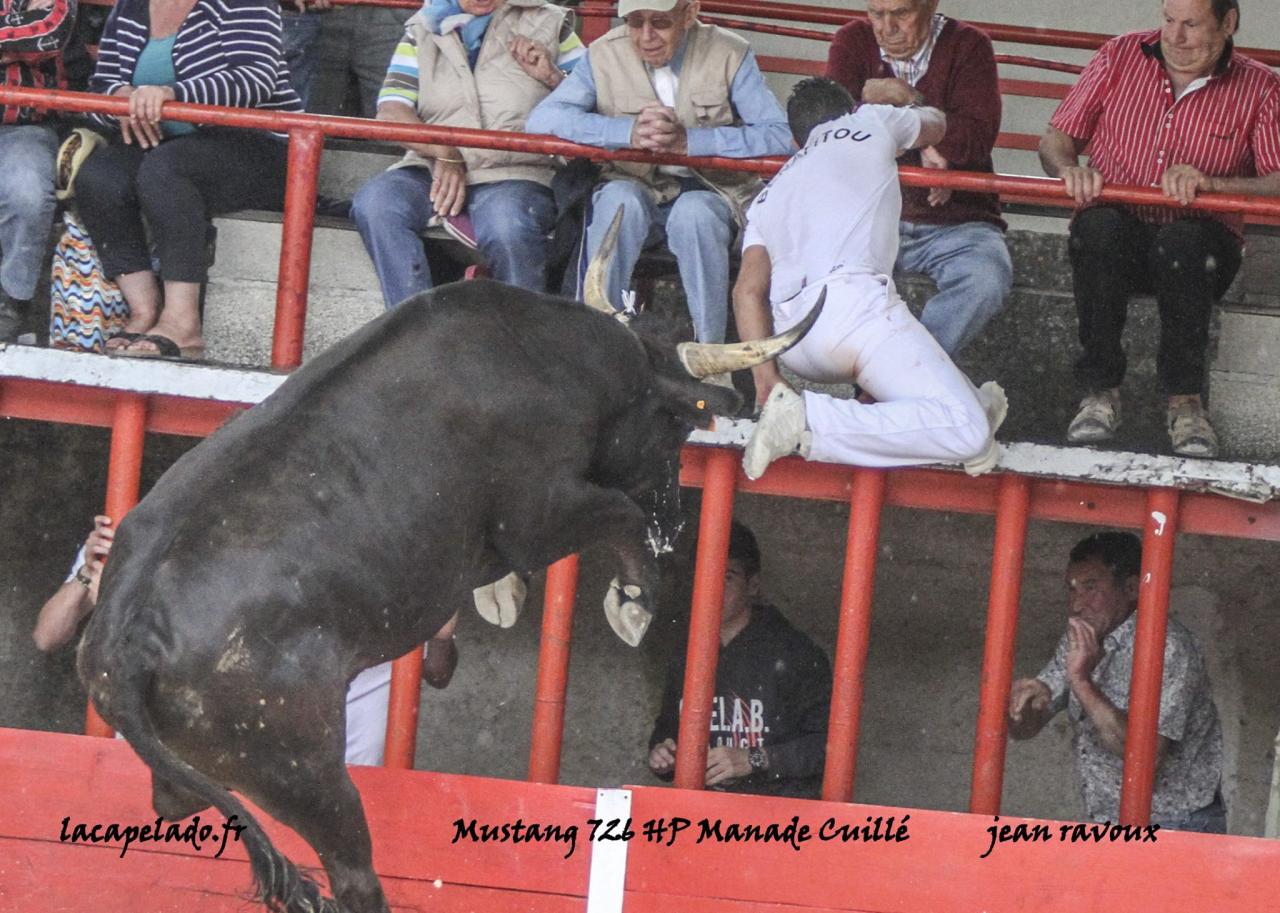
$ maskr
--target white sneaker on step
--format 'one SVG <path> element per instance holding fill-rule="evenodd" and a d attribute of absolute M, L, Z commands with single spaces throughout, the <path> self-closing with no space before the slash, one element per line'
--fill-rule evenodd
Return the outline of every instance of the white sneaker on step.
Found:
<path fill-rule="evenodd" d="M 964 462 L 964 469 L 971 477 L 987 473 L 996 466 L 999 456 L 999 446 L 994 436 L 1007 416 L 1008 406 L 1007 396 L 1000 385 L 993 381 L 988 381 L 979 388 L 978 397 L 986 413 L 991 430 L 991 437 L 988 447 L 981 455 Z"/>

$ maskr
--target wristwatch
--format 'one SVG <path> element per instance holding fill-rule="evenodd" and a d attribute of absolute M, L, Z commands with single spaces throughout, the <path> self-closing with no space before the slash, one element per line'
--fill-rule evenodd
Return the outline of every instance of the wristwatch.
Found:
<path fill-rule="evenodd" d="M 748 759 L 753 773 L 759 773 L 767 770 L 767 755 L 762 747 L 757 746 L 749 748 Z"/>
<path fill-rule="evenodd" d="M 87 570 L 87 565 L 81 565 L 75 573 L 74 580 L 87 589 L 92 586 L 92 578 Z"/>

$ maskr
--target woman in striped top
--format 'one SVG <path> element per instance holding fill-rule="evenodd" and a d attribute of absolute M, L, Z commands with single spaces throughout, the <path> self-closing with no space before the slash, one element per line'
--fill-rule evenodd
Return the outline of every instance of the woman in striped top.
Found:
<path fill-rule="evenodd" d="M 203 348 L 198 301 L 210 260 L 207 251 L 211 216 L 246 208 L 281 208 L 287 163 L 284 137 L 266 132 L 207 127 L 160 119 L 162 104 L 171 101 L 295 112 L 302 110 L 282 61 L 280 13 L 275 0 L 117 0 L 103 34 L 91 89 L 130 100 L 128 117 L 95 116 L 99 123 L 119 131 L 113 142 L 88 157 L 76 180 L 77 201 L 84 222 L 97 247 L 106 273 L 117 281 L 131 309 L 125 334 L 108 343 L 109 351 L 133 357 L 198 357 Z M 153 267 L 143 219 L 153 235 L 163 293 Z"/>

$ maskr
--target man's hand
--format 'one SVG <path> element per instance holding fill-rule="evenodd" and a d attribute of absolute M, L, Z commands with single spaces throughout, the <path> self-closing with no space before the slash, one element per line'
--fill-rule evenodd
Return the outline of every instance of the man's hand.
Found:
<path fill-rule="evenodd" d="M 675 765 L 676 742 L 669 738 L 657 744 L 652 748 L 648 761 L 649 766 L 652 772 L 661 776 L 666 776 L 673 773 Z"/>
<path fill-rule="evenodd" d="M 921 149 L 921 163 L 924 168 L 942 170 L 949 169 L 949 162 L 933 145 Z M 944 205 L 951 199 L 952 189 L 935 187 L 930 189 L 928 196 L 928 202 L 930 206 L 936 207 Z"/>
<path fill-rule="evenodd" d="M 513 57 L 527 75 L 551 89 L 555 89 L 563 79 L 564 75 L 554 62 L 554 55 L 544 46 L 523 35 L 518 35 L 511 41 L 510 50 Z"/>
<path fill-rule="evenodd" d="M 1083 681 L 1088 681 L 1102 656 L 1102 650 L 1095 630 L 1091 625 L 1079 618 L 1070 618 L 1068 624 L 1068 653 L 1066 659 L 1066 670 L 1068 681 L 1074 684 Z"/>
<path fill-rule="evenodd" d="M 713 786 L 734 781 L 746 777 L 752 773 L 749 757 L 749 750 L 745 748 L 717 747 L 708 749 L 706 775 L 706 786 Z"/>
<path fill-rule="evenodd" d="M 1176 199 L 1184 206 L 1192 205 L 1199 193 L 1214 193 L 1215 185 L 1214 179 L 1189 164 L 1177 164 L 1166 170 L 1161 179 L 1161 188 L 1166 196 Z"/>
<path fill-rule="evenodd" d="M 923 104 L 923 95 L 903 79 L 895 78 L 877 78 L 867 80 L 864 84 L 862 92 L 862 102 L 868 104 L 881 104 L 902 107 Z"/>
<path fill-rule="evenodd" d="M 637 116 L 632 130 L 631 145 L 635 148 L 661 153 L 687 154 L 687 135 L 685 127 L 679 121 L 674 110 L 659 104 L 651 104 L 644 107 Z"/>
<path fill-rule="evenodd" d="M 454 155 L 436 159 L 432 168 L 432 183 L 429 198 L 435 212 L 442 216 L 457 216 L 463 211 L 466 198 L 466 165 L 460 162 L 462 154 L 455 149 Z M 453 161 L 454 157 L 460 161 Z"/>
<path fill-rule="evenodd" d="M 86 558 L 85 565 L 87 573 L 91 580 L 89 591 L 90 603 L 96 605 L 101 574 L 105 564 L 105 560 L 111 549 L 115 533 L 110 516 L 99 515 L 94 518 L 95 528 L 85 541 L 85 550 Z"/>
<path fill-rule="evenodd" d="M 1018 679 L 1011 687 L 1008 709 L 1009 735 L 1015 739 L 1026 739 L 1037 735 L 1052 716 L 1052 695 L 1047 685 L 1038 679 Z"/>
<path fill-rule="evenodd" d="M 1082 205 L 1091 201 L 1100 195 L 1104 186 L 1104 178 L 1100 172 L 1088 166 L 1078 165 L 1072 165 L 1062 169 L 1059 175 L 1063 181 L 1066 194 L 1074 199 L 1077 204 Z"/>

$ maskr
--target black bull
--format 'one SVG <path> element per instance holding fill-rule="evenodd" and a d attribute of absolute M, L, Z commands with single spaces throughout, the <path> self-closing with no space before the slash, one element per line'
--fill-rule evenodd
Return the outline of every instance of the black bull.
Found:
<path fill-rule="evenodd" d="M 237 790 L 298 833 L 317 850 L 340 908 L 357 913 L 384 911 L 387 905 L 371 865 L 370 838 L 358 796 L 344 765 L 344 694 L 353 675 L 430 639 L 478 588 L 514 571 L 528 573 L 591 544 L 608 544 L 616 553 L 624 604 L 643 615 L 654 584 L 654 558 L 645 545 L 651 506 L 674 484 L 679 448 L 692 427 L 738 408 L 736 393 L 691 379 L 668 344 L 656 344 L 607 316 L 572 303 L 486 281 L 439 288 L 406 303 L 300 368 L 267 401 L 241 415 L 179 460 L 121 524 L 102 582 L 99 604 L 80 646 L 79 669 L 93 702 L 152 769 L 154 810 L 178 820 L 209 806 L 239 818 L 260 896 L 271 908 L 293 911 L 337 909 L 281 855 L 229 790 Z"/>

